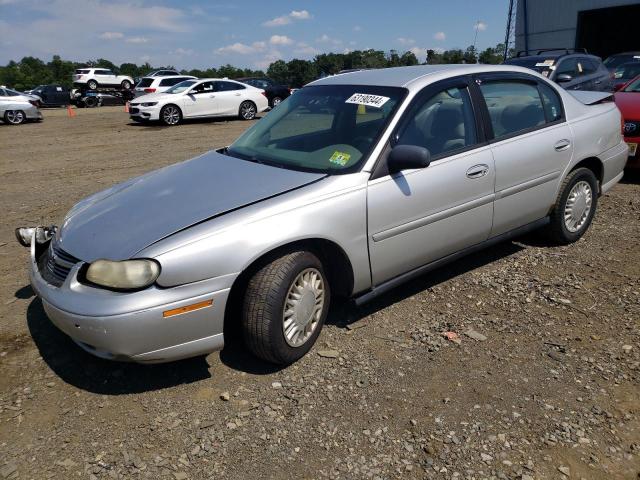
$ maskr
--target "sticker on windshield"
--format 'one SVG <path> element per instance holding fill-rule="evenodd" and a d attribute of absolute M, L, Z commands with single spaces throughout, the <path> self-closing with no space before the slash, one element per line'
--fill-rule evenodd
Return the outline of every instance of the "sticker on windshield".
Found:
<path fill-rule="evenodd" d="M 329 160 L 330 162 L 340 166 L 342 166 L 346 165 L 349 160 L 351 155 L 347 153 L 338 151 L 335 151 L 332 155 Z"/>
<path fill-rule="evenodd" d="M 555 60 L 553 59 L 548 59 L 543 62 L 539 62 L 534 65 L 537 67 L 548 67 L 552 66 L 555 62 Z"/>
<path fill-rule="evenodd" d="M 355 93 L 344 102 L 346 103 L 355 104 L 359 105 L 363 105 L 378 108 L 380 108 L 391 98 L 382 96 L 369 94 Z"/>

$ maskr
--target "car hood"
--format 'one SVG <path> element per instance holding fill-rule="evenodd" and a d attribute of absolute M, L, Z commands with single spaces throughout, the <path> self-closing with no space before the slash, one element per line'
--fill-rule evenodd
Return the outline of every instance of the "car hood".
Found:
<path fill-rule="evenodd" d="M 71 209 L 58 232 L 58 241 L 61 247 L 70 254 L 84 261 L 90 262 L 100 258 L 115 260 L 129 259 L 144 248 L 176 232 L 225 213 L 309 184 L 327 175 L 289 170 L 242 160 L 211 151 L 194 159 L 167 167 L 130 180 L 84 199 Z"/>
<path fill-rule="evenodd" d="M 151 93 L 139 96 L 134 99 L 131 103 L 154 102 L 162 102 L 171 98 L 176 99 L 178 98 L 178 94 L 168 94 L 160 92 L 156 93 Z"/>
<path fill-rule="evenodd" d="M 640 92 L 616 92 L 614 96 L 616 105 L 620 110 L 624 118 L 635 119 L 630 117 L 640 117 Z"/>

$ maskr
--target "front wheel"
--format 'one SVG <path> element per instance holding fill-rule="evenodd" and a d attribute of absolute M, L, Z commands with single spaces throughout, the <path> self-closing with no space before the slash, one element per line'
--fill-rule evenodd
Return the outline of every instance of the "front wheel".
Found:
<path fill-rule="evenodd" d="M 598 182 L 592 170 L 585 168 L 579 168 L 569 173 L 563 182 L 551 216 L 551 221 L 547 228 L 547 232 L 552 241 L 559 244 L 567 244 L 575 242 L 581 238 L 589 227 L 595 213 L 598 197 Z"/>
<path fill-rule="evenodd" d="M 7 110 L 4 115 L 4 121 L 9 124 L 14 125 L 20 125 L 26 121 L 26 116 L 24 112 L 20 110 Z"/>
<path fill-rule="evenodd" d="M 241 103 L 239 110 L 239 115 L 241 119 L 246 120 L 250 120 L 254 119 L 257 113 L 257 109 L 255 104 L 250 101 L 245 101 Z"/>
<path fill-rule="evenodd" d="M 127 80 L 123 80 L 121 84 L 121 88 L 124 90 L 129 90 L 131 87 L 131 82 Z"/>
<path fill-rule="evenodd" d="M 98 85 L 97 81 L 93 80 L 91 80 L 87 82 L 87 85 L 88 89 L 93 90 L 94 90 L 98 88 Z"/>
<path fill-rule="evenodd" d="M 254 355 L 272 363 L 285 365 L 295 362 L 307 353 L 315 342 L 326 319 L 330 302 L 330 287 L 321 262 L 314 254 L 308 251 L 296 251 L 285 255 L 271 262 L 255 273 L 248 283 L 243 303 L 242 314 L 242 327 L 245 344 Z"/>
<path fill-rule="evenodd" d="M 182 119 L 182 112 L 177 106 L 173 105 L 166 105 L 161 109 L 160 116 L 161 121 L 166 125 L 170 126 L 177 125 Z"/>

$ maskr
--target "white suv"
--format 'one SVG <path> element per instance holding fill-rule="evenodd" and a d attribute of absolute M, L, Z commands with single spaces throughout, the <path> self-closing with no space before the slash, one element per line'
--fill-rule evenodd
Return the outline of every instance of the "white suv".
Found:
<path fill-rule="evenodd" d="M 89 89 L 94 90 L 100 87 L 104 87 L 121 88 L 127 90 L 133 86 L 134 82 L 131 76 L 119 75 L 110 70 L 102 68 L 84 68 L 82 69 L 76 69 L 72 76 L 73 84 L 80 86 L 85 86 Z"/>
<path fill-rule="evenodd" d="M 152 93 L 160 93 L 164 92 L 175 85 L 185 80 L 189 80 L 196 79 L 197 77 L 185 75 L 176 75 L 174 76 L 147 76 L 142 78 L 136 85 L 134 95 L 136 97 Z"/>

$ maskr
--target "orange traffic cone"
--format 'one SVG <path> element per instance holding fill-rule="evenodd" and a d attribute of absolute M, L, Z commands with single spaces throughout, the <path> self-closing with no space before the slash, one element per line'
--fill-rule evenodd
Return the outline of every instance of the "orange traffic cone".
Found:
<path fill-rule="evenodd" d="M 124 111 L 125 113 L 129 113 L 129 103 L 130 102 L 126 101 L 124 107 Z"/>
<path fill-rule="evenodd" d="M 67 105 L 67 112 L 69 117 L 72 118 L 76 116 L 76 112 L 72 109 L 71 105 Z"/>

